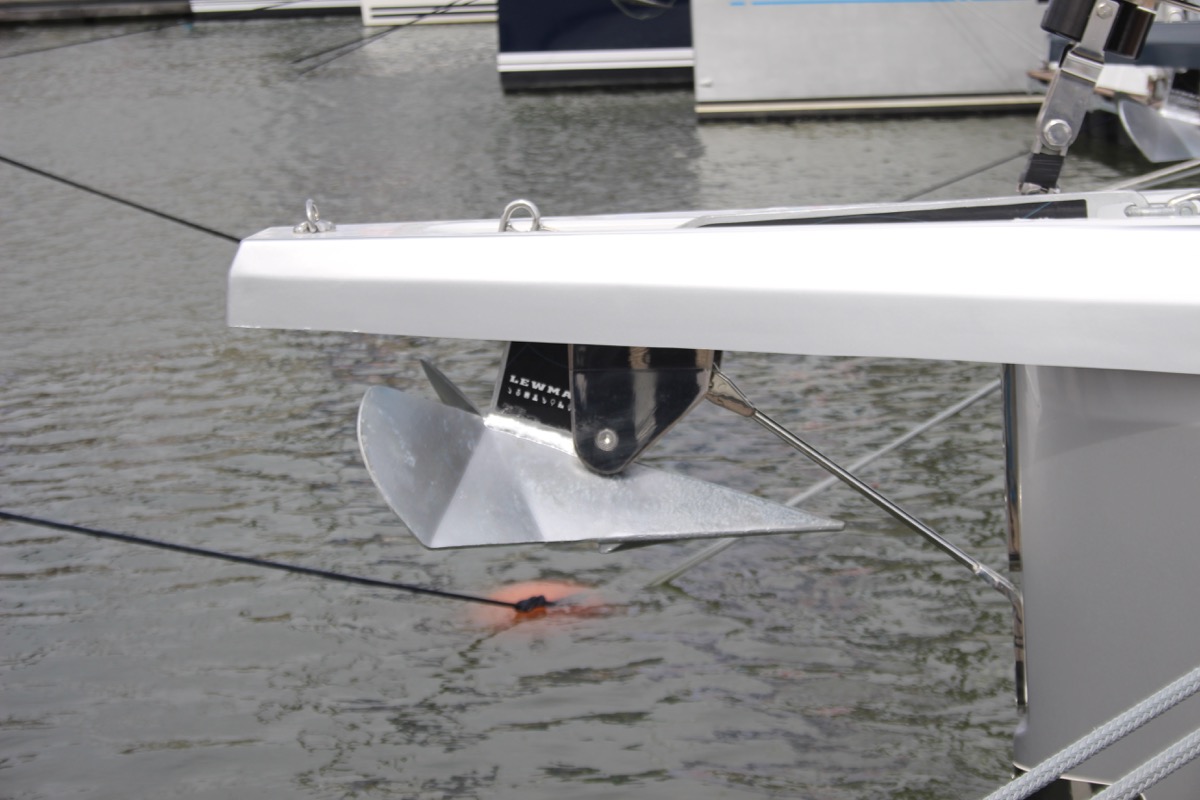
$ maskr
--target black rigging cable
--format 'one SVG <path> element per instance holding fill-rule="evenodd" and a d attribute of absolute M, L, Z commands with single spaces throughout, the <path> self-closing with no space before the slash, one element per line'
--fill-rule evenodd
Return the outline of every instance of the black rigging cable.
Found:
<path fill-rule="evenodd" d="M 326 49 L 322 51 L 295 59 L 290 63 L 299 64 L 332 53 L 336 53 L 331 58 L 300 70 L 298 74 L 303 75 L 361 48 L 400 29 L 414 25 L 429 17 L 445 14 L 455 7 L 463 7 L 475 4 L 479 0 L 455 0 L 428 12 L 417 15 L 402 24 L 396 25 L 366 38 L 362 38 Z"/>
<path fill-rule="evenodd" d="M 73 42 L 19 52 L 0 55 L 0 59 L 5 59 L 54 51 L 124 37 L 160 31 L 187 24 L 192 20 L 188 19 L 140 30 L 130 31 Z"/>
<path fill-rule="evenodd" d="M 300 70 L 297 74 L 302 75 L 312 71 L 341 57 L 356 51 L 379 39 L 389 35 L 405 25 L 392 27 L 365 38 L 361 38 L 348 43 L 344 43 L 317 53 L 295 59 L 291 63 L 297 64 L 317 58 L 330 53 L 336 53 L 332 57 Z"/>
<path fill-rule="evenodd" d="M 907 202 L 953 184 L 972 177 L 1021 157 L 1028 155 L 1029 149 L 1024 149 L 1014 154 L 1001 158 L 965 173 L 949 179 L 898 199 L 897 202 Z"/>
<path fill-rule="evenodd" d="M 322 578 L 328 580 L 439 597 L 511 608 L 520 613 L 555 605 L 540 594 L 515 603 L 407 584 L 373 579 L 223 552 L 173 543 L 127 534 L 66 523 L 0 510 L 0 519 L 30 525 L 117 541 L 253 566 Z"/>
<path fill-rule="evenodd" d="M 41 169 L 20 161 L 0 155 L 0 162 L 58 182 L 68 186 L 155 216 L 234 243 L 240 243 L 240 238 L 117 196 Z"/>

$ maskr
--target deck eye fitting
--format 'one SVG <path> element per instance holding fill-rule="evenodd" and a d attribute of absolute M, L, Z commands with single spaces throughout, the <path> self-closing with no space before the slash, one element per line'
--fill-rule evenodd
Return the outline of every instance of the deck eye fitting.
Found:
<path fill-rule="evenodd" d="M 317 203 L 311 198 L 307 198 L 305 207 L 306 220 L 293 228 L 293 233 L 300 234 L 309 234 L 336 231 L 336 226 L 330 221 L 321 219 Z"/>
<path fill-rule="evenodd" d="M 529 231 L 538 231 L 545 230 L 542 224 L 540 211 L 532 201 L 525 199 L 515 199 L 506 205 L 500 218 L 499 229 L 501 233 L 519 230 L 511 225 L 512 216 L 517 212 L 522 211 L 527 212 L 531 220 Z"/>

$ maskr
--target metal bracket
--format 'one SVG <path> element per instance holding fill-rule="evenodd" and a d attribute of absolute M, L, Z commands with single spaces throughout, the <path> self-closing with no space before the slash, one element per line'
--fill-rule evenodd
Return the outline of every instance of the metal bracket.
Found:
<path fill-rule="evenodd" d="M 1200 191 L 1180 195 L 1162 204 L 1148 203 L 1142 206 L 1131 205 L 1126 208 L 1125 213 L 1127 217 L 1183 217 L 1200 215 Z"/>
<path fill-rule="evenodd" d="M 1018 191 L 1023 194 L 1058 192 L 1058 180 L 1068 148 L 1076 140 L 1089 107 L 1094 89 L 1104 65 L 1105 46 L 1117 16 L 1118 6 L 1116 0 L 1099 0 L 1092 7 L 1079 41 L 1069 46 L 1050 85 L 1037 118 L 1037 137 L 1028 162 L 1019 182 Z"/>

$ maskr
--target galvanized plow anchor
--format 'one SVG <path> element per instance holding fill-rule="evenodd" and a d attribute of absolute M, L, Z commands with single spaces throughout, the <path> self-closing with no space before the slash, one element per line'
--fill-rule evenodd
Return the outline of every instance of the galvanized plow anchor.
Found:
<path fill-rule="evenodd" d="M 709 483 L 630 462 L 705 395 L 713 363 L 712 351 L 675 351 L 664 355 L 641 348 L 603 348 L 627 354 L 625 361 L 597 347 L 509 343 L 490 411 L 482 415 L 447 378 L 430 365 L 426 367 L 443 402 L 430 401 L 385 387 L 370 388 L 361 403 L 358 428 L 360 446 L 370 474 L 387 502 L 424 545 L 433 548 L 535 543 L 595 541 L 608 548 L 676 539 L 840 530 L 842 523 Z M 620 414 L 607 413 L 614 403 L 624 409 Z"/>

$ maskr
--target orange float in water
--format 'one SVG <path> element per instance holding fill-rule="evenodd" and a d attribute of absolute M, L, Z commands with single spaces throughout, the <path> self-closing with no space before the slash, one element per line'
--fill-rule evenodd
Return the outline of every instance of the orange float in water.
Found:
<path fill-rule="evenodd" d="M 591 614 L 604 604 L 595 589 L 565 581 L 538 581 L 534 580 L 508 585 L 489 594 L 488 598 L 508 603 L 516 603 L 540 596 L 545 598 L 547 605 L 537 607 L 525 612 L 497 606 L 479 605 L 472 610 L 472 622 L 489 627 L 506 627 L 517 622 L 544 617 Z"/>

